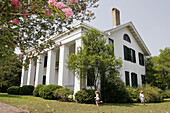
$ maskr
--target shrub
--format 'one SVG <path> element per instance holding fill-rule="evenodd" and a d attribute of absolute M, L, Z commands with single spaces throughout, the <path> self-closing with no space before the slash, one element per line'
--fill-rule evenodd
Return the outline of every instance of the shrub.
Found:
<path fill-rule="evenodd" d="M 156 87 L 152 87 L 149 85 L 145 85 L 147 86 L 143 87 L 144 94 L 146 101 L 146 102 L 150 103 L 151 102 L 159 102 L 163 101 L 162 95 L 161 94 L 162 90 Z"/>
<path fill-rule="evenodd" d="M 20 90 L 20 94 L 23 95 L 32 95 L 33 94 L 34 86 L 30 85 L 25 85 L 21 87 Z"/>
<path fill-rule="evenodd" d="M 40 88 L 44 86 L 45 85 L 41 84 L 37 86 L 33 91 L 33 95 L 38 97 L 39 95 L 40 97 L 39 92 Z"/>
<path fill-rule="evenodd" d="M 75 94 L 75 100 L 80 103 L 86 103 L 91 104 L 89 103 L 94 103 L 95 101 L 94 96 L 95 98 L 95 90 L 87 89 L 83 89 L 79 91 Z"/>
<path fill-rule="evenodd" d="M 129 97 L 132 103 L 133 102 L 139 102 L 139 94 L 140 90 L 141 89 L 137 88 L 138 89 L 130 87 L 126 87 L 127 92 L 129 93 Z"/>
<path fill-rule="evenodd" d="M 161 93 L 162 97 L 165 98 L 170 98 L 170 90 L 166 90 L 166 91 Z"/>
<path fill-rule="evenodd" d="M 46 85 L 42 87 L 41 87 L 39 91 L 39 94 L 42 98 L 47 99 L 54 99 L 53 95 L 53 91 L 55 91 L 57 89 L 62 88 L 62 86 L 56 85 Z"/>
<path fill-rule="evenodd" d="M 10 94 L 18 95 L 20 90 L 20 86 L 12 86 L 7 89 L 7 93 Z"/>
<path fill-rule="evenodd" d="M 73 95 L 73 91 L 67 88 L 60 88 L 56 90 L 53 92 L 53 94 L 54 98 L 58 100 L 65 101 L 73 101 L 73 100 L 72 96 L 70 97 L 72 98 L 68 97 L 71 95 Z"/>
<path fill-rule="evenodd" d="M 116 76 L 112 81 L 108 81 L 104 84 L 104 88 L 103 85 L 101 91 L 102 100 L 105 102 L 130 102 L 131 100 L 129 94 L 129 93 L 124 85 L 124 83 L 120 78 L 116 78 Z"/>

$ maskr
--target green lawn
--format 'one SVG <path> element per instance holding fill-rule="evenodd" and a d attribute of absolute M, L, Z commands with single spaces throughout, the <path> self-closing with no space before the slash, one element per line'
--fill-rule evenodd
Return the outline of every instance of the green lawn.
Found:
<path fill-rule="evenodd" d="M 166 99 L 165 102 L 159 103 L 153 103 L 145 104 L 148 106 L 143 106 L 143 104 L 139 103 L 122 103 L 104 104 L 100 104 L 100 106 L 98 107 L 93 104 L 81 104 L 73 102 L 61 102 L 54 100 L 46 100 L 39 97 L 29 96 L 7 95 L 9 94 L 4 93 L 0 93 L 0 102 L 17 107 L 22 109 L 31 111 L 31 113 L 37 112 L 40 113 L 55 113 L 53 112 L 60 113 L 102 113 L 170 113 L 170 99 Z"/>

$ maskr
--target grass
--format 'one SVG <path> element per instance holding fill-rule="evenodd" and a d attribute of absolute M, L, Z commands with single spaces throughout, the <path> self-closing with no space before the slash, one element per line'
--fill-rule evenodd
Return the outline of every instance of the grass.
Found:
<path fill-rule="evenodd" d="M 46 100 L 39 97 L 29 96 L 10 95 L 9 95 L 5 93 L 0 93 L 0 102 L 5 103 L 12 106 L 26 110 L 31 111 L 31 113 L 73 113 L 170 113 L 170 98 L 165 100 L 165 102 L 159 103 L 146 103 L 147 106 L 143 106 L 143 104 L 139 103 L 117 103 L 101 104 L 98 107 L 93 104 L 81 104 L 73 102 L 61 102 L 54 100 Z"/>

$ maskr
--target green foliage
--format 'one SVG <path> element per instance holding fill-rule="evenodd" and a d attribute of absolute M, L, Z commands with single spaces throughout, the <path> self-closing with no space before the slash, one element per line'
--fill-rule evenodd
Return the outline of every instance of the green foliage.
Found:
<path fill-rule="evenodd" d="M 39 94 L 39 92 L 40 88 L 44 86 L 45 85 L 41 84 L 37 86 L 33 91 L 33 95 L 37 97 L 41 96 Z"/>
<path fill-rule="evenodd" d="M 145 102 L 151 103 L 156 102 L 162 102 L 163 100 L 162 95 L 161 97 L 161 93 L 164 92 L 160 89 L 156 87 L 151 87 L 151 86 L 147 84 L 146 86 L 139 88 L 142 89 L 144 92 Z"/>
<path fill-rule="evenodd" d="M 170 90 L 167 90 L 161 93 L 161 94 L 163 98 L 170 98 Z"/>
<path fill-rule="evenodd" d="M 57 89 L 62 88 L 62 86 L 56 85 L 45 85 L 41 87 L 39 91 L 39 94 L 42 98 L 47 99 L 53 99 L 54 97 L 53 96 L 53 92 Z"/>
<path fill-rule="evenodd" d="M 146 66 L 146 79 L 147 83 L 152 84 L 150 85 L 155 86 L 162 89 L 163 90 L 170 89 L 170 81 L 169 83 L 170 79 L 170 48 L 166 47 L 168 48 L 163 49 L 165 50 L 160 50 L 160 52 L 161 52 L 159 56 L 152 57 L 147 59 Z"/>
<path fill-rule="evenodd" d="M 140 100 L 139 99 L 139 95 L 140 89 L 139 88 L 127 87 L 126 88 L 127 92 L 128 91 L 131 102 L 139 102 Z"/>
<path fill-rule="evenodd" d="M 25 85 L 21 87 L 20 88 L 20 94 L 23 95 L 32 95 L 33 94 L 34 86 L 30 85 Z"/>
<path fill-rule="evenodd" d="M 20 93 L 20 86 L 12 86 L 7 89 L 7 93 L 10 94 L 19 95 Z"/>
<path fill-rule="evenodd" d="M 116 59 L 114 55 L 114 48 L 113 44 L 107 44 L 106 46 L 106 41 L 102 36 L 100 32 L 94 29 L 92 29 L 86 31 L 84 36 L 82 36 L 83 49 L 82 47 L 81 47 L 77 49 L 77 53 L 76 54 L 72 53 L 72 54 L 68 56 L 67 65 L 68 63 L 67 67 L 74 72 L 76 72 L 80 78 L 86 77 L 87 75 L 90 76 L 89 78 L 93 79 L 94 82 L 93 85 L 96 91 L 99 84 L 100 79 L 106 79 L 106 76 L 109 76 L 110 72 L 113 76 L 118 76 L 119 72 L 118 70 L 121 68 L 122 63 L 120 59 Z M 92 70 L 95 72 L 91 72 L 96 75 L 95 76 L 91 74 L 88 73 L 88 70 Z"/>
<path fill-rule="evenodd" d="M 21 69 L 21 62 L 17 57 L 15 54 L 14 55 L 10 55 L 10 57 L 6 58 L 4 58 L 0 57 L 0 92 L 6 92 L 7 89 L 12 86 L 18 86 L 20 85 L 21 71 L 22 67 Z"/>
<path fill-rule="evenodd" d="M 95 103 L 95 97 L 94 99 L 95 95 L 95 90 L 87 89 L 83 89 L 79 91 L 75 94 L 75 100 L 79 103 L 89 103 L 87 104 Z"/>
<path fill-rule="evenodd" d="M 115 77 L 112 81 L 105 81 L 104 84 L 102 83 L 101 93 L 102 95 L 102 100 L 105 102 L 128 102 L 132 101 L 131 99 L 128 91 L 124 85 L 124 83 L 119 77 Z"/>
<path fill-rule="evenodd" d="M 90 8 L 95 8 L 99 5 L 95 4 L 100 0 L 96 0 L 90 1 L 92 0 L 80 1 L 72 4 L 67 4 L 67 0 L 60 0 L 65 6 L 65 8 L 71 8 L 73 12 L 73 14 L 70 18 L 66 18 L 65 13 L 60 10 L 60 9 L 53 7 L 52 6 L 48 4 L 48 0 L 19 0 L 18 4 L 19 3 L 21 3 L 21 8 L 15 8 L 11 6 L 11 2 L 18 2 L 15 0 L 1 0 L 0 5 L 0 46 L 0 57 L 7 57 L 13 53 L 14 53 L 16 47 L 20 48 L 22 53 L 20 54 L 24 55 L 29 56 L 25 59 L 36 58 L 34 54 L 35 51 L 36 55 L 37 54 L 42 51 L 46 48 L 52 47 L 52 45 L 56 45 L 54 41 L 52 40 L 44 41 L 48 39 L 49 39 L 50 36 L 56 33 L 62 33 L 64 28 L 65 29 L 70 29 L 69 25 L 73 23 L 73 20 L 81 20 L 81 21 L 85 20 L 89 21 L 95 18 L 95 16 L 93 12 L 88 10 Z M 17 24 L 13 24 L 11 20 L 16 19 L 20 22 Z M 34 50 L 34 52 L 25 52 L 25 50 L 27 50 L 31 48 L 35 49 Z M 48 14 L 44 13 L 48 8 L 52 14 Z M 23 14 L 25 10 L 29 14 Z M 44 43 L 39 44 L 42 40 Z M 28 61 L 30 60 L 26 60 L 26 62 Z"/>
<path fill-rule="evenodd" d="M 56 90 L 53 92 L 53 94 L 54 98 L 58 100 L 65 101 L 70 102 L 68 101 L 73 101 L 73 91 L 67 88 L 60 88 Z"/>

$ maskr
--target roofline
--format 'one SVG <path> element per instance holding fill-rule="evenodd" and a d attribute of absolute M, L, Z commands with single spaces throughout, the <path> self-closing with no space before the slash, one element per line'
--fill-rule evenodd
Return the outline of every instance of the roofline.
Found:
<path fill-rule="evenodd" d="M 64 33 L 58 34 L 57 34 L 50 36 L 50 38 L 48 39 L 54 40 L 64 35 L 66 35 L 66 34 L 71 32 L 76 29 L 83 28 L 91 30 L 89 29 L 95 29 L 99 31 L 103 34 L 104 34 L 104 31 L 102 31 L 86 23 L 82 22 L 79 22 L 77 23 L 73 25 L 72 25 L 70 30 L 66 30 L 62 32 Z"/>
<path fill-rule="evenodd" d="M 110 32 L 113 32 L 123 28 L 126 27 L 134 34 L 137 41 L 140 45 L 140 47 L 141 45 L 144 51 L 145 56 L 150 56 L 151 54 L 149 50 L 142 39 L 137 30 L 131 21 L 122 25 L 119 25 L 111 29 L 105 31 L 106 34 Z"/>

